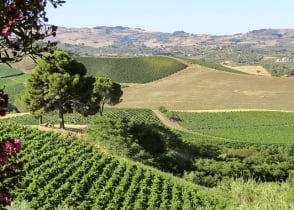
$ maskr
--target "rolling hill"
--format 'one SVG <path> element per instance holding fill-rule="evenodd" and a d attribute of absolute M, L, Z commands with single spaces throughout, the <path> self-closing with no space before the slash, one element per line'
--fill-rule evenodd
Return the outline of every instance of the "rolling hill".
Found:
<path fill-rule="evenodd" d="M 90 75 L 97 76 L 106 76 L 116 81 L 124 83 L 146 83 L 144 84 L 127 84 L 124 90 L 123 101 L 117 107 L 125 107 L 148 108 L 155 109 L 161 106 L 165 106 L 169 109 L 176 110 L 196 110 L 219 109 L 260 109 L 283 110 L 293 110 L 294 105 L 293 82 L 294 77 L 277 77 L 235 74 L 240 73 L 233 69 L 219 69 L 223 71 L 219 71 L 211 68 L 218 68 L 222 66 L 198 62 L 191 60 L 159 56 L 114 58 L 106 57 L 78 57 L 77 59 L 84 63 L 88 70 Z M 8 73 L 14 77 L 6 77 L 7 70 L 1 72 L 5 78 L 0 78 L 7 87 L 7 90 L 12 96 L 23 87 L 24 79 L 27 75 L 19 75 L 17 70 Z M 256 73 L 261 72 L 261 67 L 249 66 L 251 67 L 235 68 L 239 70 Z M 12 89 L 19 83 L 15 90 Z M 233 73 L 225 72 L 226 71 L 233 71 Z"/>
<path fill-rule="evenodd" d="M 135 46 L 144 48 L 144 47 L 152 49 L 159 48 L 165 49 L 168 53 L 168 48 L 177 46 L 188 47 L 211 46 L 235 46 L 268 47 L 277 45 L 292 44 L 294 40 L 294 29 L 264 29 L 256 30 L 243 34 L 225 35 L 219 36 L 208 34 L 192 34 L 181 31 L 177 31 L 173 33 L 168 33 L 149 31 L 138 28 L 130 28 L 121 26 L 115 27 L 100 26 L 92 28 L 71 28 L 59 27 L 57 36 L 53 40 L 57 41 L 65 45 L 77 45 L 100 49 L 110 46 Z"/>
<path fill-rule="evenodd" d="M 94 28 L 71 28 L 59 27 L 56 38 L 49 38 L 53 41 L 59 42 L 59 47 L 73 51 L 81 54 L 98 55 L 125 56 L 158 55 L 185 56 L 217 62 L 233 61 L 241 65 L 258 63 L 261 61 L 267 61 L 266 59 L 271 57 L 274 60 L 289 56 L 292 57 L 294 38 L 294 29 L 263 29 L 251 31 L 243 34 L 226 35 L 196 34 L 192 34 L 181 31 L 176 31 L 173 33 L 166 33 L 146 30 L 138 28 L 98 26 Z"/>
<path fill-rule="evenodd" d="M 166 33 L 146 30 L 138 28 L 131 28 L 120 26 L 114 27 L 98 26 L 94 28 L 71 28 L 59 27 L 58 33 L 55 38 L 50 38 L 51 41 L 55 41 L 59 43 L 59 47 L 81 55 L 118 56 L 139 56 L 162 55 L 194 58 L 216 63 L 229 63 L 233 66 L 255 65 L 264 67 L 272 75 L 278 76 L 290 74 L 294 71 L 294 56 L 293 52 L 294 48 L 294 29 L 265 29 L 255 30 L 242 34 L 241 33 L 230 35 L 192 34 L 181 31 L 176 31 L 173 33 Z"/>
<path fill-rule="evenodd" d="M 253 136 L 247 142 L 238 138 L 239 131 L 248 126 L 242 117 L 244 115 L 224 114 L 219 118 L 219 122 L 215 122 L 216 115 L 206 115 L 212 120 L 206 123 L 215 126 L 211 129 L 200 129 L 191 123 L 199 125 L 198 116 L 187 112 L 186 116 L 179 114 L 184 120 L 181 125 L 193 133 L 176 133 L 188 146 L 182 151 L 175 148 L 167 153 L 166 162 L 168 166 L 172 157 L 188 158 L 191 154 L 193 170 L 182 174 L 187 181 L 120 157 L 115 154 L 104 154 L 97 150 L 99 138 L 94 147 L 87 145 L 87 139 L 76 140 L 70 131 L 65 139 L 51 132 L 41 132 L 18 125 L 0 122 L 0 134 L 5 137 L 9 136 L 23 139 L 24 143 L 21 156 L 26 162 L 23 180 L 23 188 L 14 192 L 17 201 L 28 201 L 30 206 L 39 209 L 50 209 L 54 206 L 73 206 L 78 209 L 89 209 L 96 207 L 102 209 L 195 209 L 201 207 L 208 209 L 227 209 L 241 207 L 244 196 L 246 201 L 245 209 L 250 209 L 249 205 L 259 206 L 260 192 L 254 192 L 258 196 L 253 198 L 253 189 L 264 189 L 266 184 L 272 193 L 282 190 L 284 194 L 276 193 L 284 199 L 289 193 L 290 184 L 286 180 L 290 174 L 292 156 L 291 135 L 286 134 L 291 131 L 293 119 L 292 115 L 285 114 L 285 118 L 278 120 L 279 113 L 268 114 L 254 113 L 248 114 L 266 118 L 259 124 L 253 124 L 248 132 L 252 133 L 256 125 L 264 133 L 273 126 L 284 128 L 284 135 L 290 137 L 284 141 L 276 141 L 275 136 L 264 141 Z M 243 74 L 224 68 L 217 70 L 220 66 L 214 65 L 214 69 L 181 59 L 167 58 L 168 62 L 172 61 L 182 65 L 172 73 L 167 73 L 159 77 L 154 81 L 143 84 L 129 84 L 124 89 L 123 102 L 118 107 L 157 109 L 160 105 L 172 110 L 182 110 L 187 111 L 211 109 L 217 111 L 227 109 L 239 110 L 244 109 L 264 109 L 293 110 L 293 77 L 269 77 Z M 281 183 L 267 183 L 256 184 L 246 192 L 236 193 L 238 187 L 244 189 L 244 182 L 234 187 L 233 179 L 225 180 L 229 177 L 240 175 L 240 170 L 247 171 L 243 167 L 251 167 L 252 174 L 257 177 L 266 177 L 272 181 L 276 181 L 272 174 L 282 177 Z M 93 130 L 101 132 L 100 136 L 110 137 L 112 141 L 121 140 L 125 142 L 121 135 L 126 133 L 118 129 L 109 129 L 102 126 Z M 147 127 L 148 117 L 145 115 L 139 119 L 146 127 L 126 127 L 127 131 L 137 131 L 148 139 L 150 133 L 141 132 Z M 224 125 L 225 120 L 230 119 L 231 124 L 223 129 L 227 131 L 236 125 L 235 119 L 239 119 L 238 125 L 244 126 L 239 129 L 235 129 L 235 133 L 228 132 L 224 135 L 218 124 Z M 76 118 L 69 116 L 68 122 L 88 125 L 90 119 L 82 117 Z M 24 124 L 37 123 L 30 115 L 18 119 Z M 276 199 L 275 204 L 282 206 L 286 209 L 292 207 L 288 201 L 283 200 L 280 205 L 276 202 L 283 199 Z M 131 122 L 123 125 L 128 115 L 126 110 L 122 109 L 122 125 L 132 126 Z M 134 64 L 151 59 L 154 63 L 153 57 L 134 58 Z M 115 60 L 109 58 L 98 62 L 105 66 Z M 124 62 L 117 62 L 130 69 L 130 57 Z M 108 68 L 108 72 L 122 67 L 116 63 L 116 67 Z M 223 141 L 231 138 L 236 139 L 235 143 Z M 56 118 L 53 114 L 54 120 L 48 119 L 49 126 Z M 147 71 L 150 67 L 150 62 L 146 68 L 139 67 Z M 210 189 L 193 183 L 216 188 Z M 155 61 L 162 61 L 163 56 L 155 59 Z M 263 200 L 263 205 L 269 204 L 268 200 Z M 215 186 L 223 179 L 221 186 Z M 164 73 L 171 68 L 163 68 Z M 4 77 L 11 76 L 3 72 Z M 150 116 L 151 110 L 145 110 Z M 97 74 L 94 67 L 92 73 Z M 118 61 L 124 59 L 114 58 Z M 277 186 L 277 191 L 272 190 Z M 173 158 L 177 161 L 181 158 Z M 287 120 L 288 115 L 291 120 Z"/>
<path fill-rule="evenodd" d="M 19 201 L 28 201 L 33 209 L 51 209 L 55 207 L 72 207 L 76 209 L 182 209 L 211 208 L 222 209 L 232 204 L 230 200 L 225 199 L 224 195 L 211 194 L 209 189 L 201 187 L 170 175 L 134 162 L 104 154 L 98 151 L 94 148 L 80 143 L 71 138 L 64 139 L 58 135 L 51 132 L 41 132 L 36 129 L 25 128 L 14 124 L 10 124 L 0 123 L 0 132 L 1 136 L 5 136 L 9 133 L 10 137 L 23 139 L 23 146 L 21 154 L 21 158 L 26 162 L 23 175 L 22 188 L 14 192 L 15 198 Z"/>
<path fill-rule="evenodd" d="M 193 64 L 181 71 L 160 80 L 145 84 L 137 84 L 124 88 L 123 102 L 117 105 L 119 107 L 135 107 L 156 109 L 160 106 L 164 106 L 171 110 L 212 110 L 235 109 L 260 109 L 283 110 L 294 110 L 294 78 L 290 77 L 273 77 L 250 75 L 244 75 L 225 72 L 215 70 L 195 64 Z"/>
<path fill-rule="evenodd" d="M 180 61 L 174 58 L 170 57 L 157 56 L 141 57 L 118 58 L 104 57 L 88 57 L 76 57 L 77 60 L 85 65 L 87 69 L 87 74 L 95 77 L 99 76 L 108 77 L 115 81 L 123 83 L 145 83 L 157 80 L 165 77 L 181 70 L 187 67 L 187 65 Z"/>

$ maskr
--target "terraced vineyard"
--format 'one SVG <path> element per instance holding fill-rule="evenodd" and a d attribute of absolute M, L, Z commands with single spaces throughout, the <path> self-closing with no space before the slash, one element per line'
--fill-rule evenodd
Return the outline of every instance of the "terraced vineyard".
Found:
<path fill-rule="evenodd" d="M 115 119 L 119 119 L 126 118 L 132 121 L 139 122 L 144 122 L 153 123 L 157 124 L 162 122 L 155 116 L 151 110 L 147 109 L 137 109 L 119 108 L 115 108 L 107 107 L 104 111 L 103 115 L 110 118 Z M 83 125 L 87 125 L 96 118 L 99 118 L 98 114 L 86 117 L 84 117 L 80 114 L 76 113 L 69 113 L 64 116 L 66 125 L 67 124 Z M 39 120 L 30 115 L 24 115 L 13 118 L 5 119 L 1 119 L 11 122 L 15 122 L 24 125 L 37 125 Z M 43 119 L 44 123 L 52 124 L 58 124 L 58 114 L 57 112 L 58 111 L 44 114 Z"/>
<path fill-rule="evenodd" d="M 78 57 L 77 60 L 85 65 L 87 69 L 87 74 L 95 76 L 101 76 L 108 77 L 117 82 L 128 83 L 145 83 L 163 78 L 174 73 L 183 69 L 187 66 L 173 58 L 168 57 L 156 56 L 152 56 L 150 57 L 142 57 L 120 58 L 92 57 Z"/>
<path fill-rule="evenodd" d="M 180 119 L 179 124 L 188 129 L 209 136 L 220 137 L 226 140 L 231 141 L 245 142 L 263 144 L 288 144 L 293 143 L 294 135 L 293 131 L 294 125 L 294 113 L 286 112 L 261 112 L 253 111 L 251 112 L 229 112 L 207 113 L 176 112 Z"/>
<path fill-rule="evenodd" d="M 28 76 L 19 70 L 12 68 L 2 64 L 1 66 L 0 64 L 0 88 L 3 88 L 5 85 L 5 91 L 10 97 L 10 102 L 14 103 L 14 97 L 24 88 L 24 84 Z"/>
<path fill-rule="evenodd" d="M 220 64 L 207 62 L 199 60 L 185 59 L 187 62 L 200 65 L 203 66 L 213 69 L 217 70 L 222 71 L 233 73 L 242 74 L 247 74 L 243 72 L 238 70 L 227 67 Z"/>
<path fill-rule="evenodd" d="M 102 154 L 91 147 L 80 144 L 72 139 L 63 139 L 55 133 L 49 132 L 43 132 L 33 129 L 29 129 L 18 125 L 1 122 L 0 125 L 0 136 L 4 139 L 7 135 L 13 138 L 17 137 L 23 139 L 23 149 L 20 156 L 26 162 L 23 177 L 22 188 L 14 192 L 15 198 L 20 201 L 27 200 L 34 209 L 51 209 L 58 206 L 71 206 L 77 209 L 186 209 L 197 209 L 202 207 L 210 209 L 223 208 L 229 204 L 229 200 L 225 200 L 223 197 L 210 194 L 208 190 L 197 186 L 193 184 L 139 164 L 134 163 Z"/>
<path fill-rule="evenodd" d="M 19 70 L 14 68 L 10 68 L 9 66 L 4 64 L 0 64 L 0 78 L 4 78 L 11 77 L 16 75 L 20 75 L 24 74 L 23 72 Z"/>
<path fill-rule="evenodd" d="M 240 199 L 233 198 L 237 193 L 231 188 L 221 189 L 217 195 L 215 191 L 201 186 L 213 187 L 224 181 L 235 178 L 253 178 L 259 181 L 282 183 L 286 182 L 293 167 L 294 113 L 274 112 L 190 113 L 176 112 L 180 119 L 179 124 L 195 133 L 179 133 L 164 129 L 155 129 L 160 122 L 150 109 L 137 109 L 139 107 L 150 107 L 154 109 L 163 104 L 169 108 L 181 110 L 197 109 L 234 108 L 239 107 L 252 108 L 292 110 L 290 84 L 293 84 L 290 78 L 260 78 L 209 70 L 198 65 L 193 65 L 165 80 L 141 85 L 137 84 L 124 89 L 123 102 L 117 107 L 136 107 L 136 109 L 121 108 L 106 108 L 103 114 L 118 123 L 122 127 L 95 127 L 94 131 L 101 131 L 100 136 L 94 134 L 95 139 L 84 139 L 88 143 L 104 149 L 101 138 L 105 135 L 113 146 L 115 141 L 130 142 L 141 143 L 160 135 L 151 135 L 147 131 L 159 132 L 162 136 L 161 140 L 168 140 L 166 150 L 159 155 L 147 156 L 144 149 L 150 149 L 149 144 L 141 144 L 147 147 L 134 147 L 137 151 L 128 156 L 117 158 L 109 155 L 120 155 L 105 147 L 105 155 L 88 145 L 82 144 L 69 135 L 66 140 L 54 133 L 46 133 L 5 122 L 0 120 L 0 138 L 13 137 L 22 138 L 24 145 L 21 156 L 26 162 L 23 178 L 22 188 L 14 192 L 16 201 L 28 201 L 30 206 L 36 209 L 52 209 L 58 206 L 71 206 L 77 209 L 190 209 L 234 209 L 230 206 L 240 204 Z M 108 76 L 96 69 L 108 70 L 113 80 L 143 83 L 161 78 L 180 70 L 184 64 L 178 66 L 170 72 L 169 62 L 178 62 L 172 58 L 158 57 L 144 58 L 104 58 L 100 67 L 95 67 L 96 58 L 89 58 L 90 74 L 97 76 Z M 65 114 L 65 124 L 88 125 L 97 123 L 94 118 L 105 119 L 97 115 L 86 118 L 78 114 Z M 26 79 L 24 75 L 10 75 L 8 71 L 3 71 L 0 80 L 0 85 L 6 83 L 7 87 L 13 87 L 14 83 L 20 84 L 19 91 Z M 149 165 L 164 171 L 163 164 L 169 166 L 168 171 L 189 181 L 184 180 L 143 165 L 125 159 L 128 158 L 135 160 L 133 154 L 145 160 L 150 157 Z M 29 115 L 8 119 L 8 121 L 26 125 L 37 125 L 38 120 Z M 54 112 L 43 115 L 44 123 L 51 125 L 58 123 L 58 113 Z M 133 121 L 146 123 L 145 127 L 135 127 Z M 251 191 L 248 189 L 249 199 L 247 203 L 251 203 Z M 116 69 L 123 69 L 128 75 L 124 75 Z M 158 148 L 157 139 L 151 146 Z M 157 61 L 165 63 L 159 69 Z M 262 200 L 259 194 L 255 201 Z M 211 68 L 221 68 L 218 66 L 207 66 Z M 149 134 L 135 136 L 136 130 L 138 134 Z M 231 71 L 228 69 L 217 69 L 224 71 Z M 121 123 L 129 120 L 133 123 Z M 143 69 L 146 74 L 136 69 Z M 117 150 L 122 151 L 120 144 Z M 264 199 L 263 203 L 271 203 Z M 7 91 L 11 96 L 15 94 Z M 133 131 L 128 133 L 119 131 Z M 288 195 L 285 191 L 284 198 Z M 245 197 L 240 192 L 240 197 Z M 259 87 L 271 87 L 263 89 Z"/>

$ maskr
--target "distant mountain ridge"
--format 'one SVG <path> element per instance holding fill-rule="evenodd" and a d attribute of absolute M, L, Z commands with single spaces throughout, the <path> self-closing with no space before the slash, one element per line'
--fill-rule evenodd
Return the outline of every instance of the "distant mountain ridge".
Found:
<path fill-rule="evenodd" d="M 263 48 L 275 46 L 294 45 L 294 29 L 265 29 L 255 30 L 242 34 L 240 33 L 232 35 L 193 34 L 182 31 L 176 31 L 172 33 L 169 33 L 150 31 L 139 28 L 132 28 L 121 26 L 110 27 L 106 26 L 98 26 L 93 28 L 71 28 L 59 27 L 57 35 L 53 40 L 60 42 L 65 47 L 79 46 L 81 48 L 91 48 L 93 52 L 99 53 L 99 52 L 107 54 L 107 51 L 116 51 L 122 54 L 129 52 L 133 53 L 158 54 L 169 54 L 174 55 L 175 51 L 182 51 L 182 53 L 190 54 L 199 48 L 224 47 L 228 46 L 241 47 Z M 127 46 L 130 51 L 125 51 Z"/>

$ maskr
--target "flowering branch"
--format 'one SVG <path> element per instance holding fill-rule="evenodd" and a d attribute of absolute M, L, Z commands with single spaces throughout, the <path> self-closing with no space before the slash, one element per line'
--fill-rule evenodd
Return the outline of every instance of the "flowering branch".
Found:
<path fill-rule="evenodd" d="M 37 42 L 49 36 L 56 36 L 57 26 L 51 26 L 47 25 L 48 19 L 46 16 L 45 8 L 47 4 L 47 1 L 51 3 L 55 7 L 62 5 L 65 1 L 64 0 L 4 0 L 0 2 L 0 63 L 16 62 L 22 59 L 26 55 L 37 55 L 49 47 L 53 47 L 57 44 L 49 42 L 42 48 L 38 46 Z"/>
<path fill-rule="evenodd" d="M 23 168 L 24 164 L 23 161 L 18 161 L 17 158 L 17 153 L 19 153 L 21 149 L 21 141 L 18 139 L 6 139 L 8 140 L 0 141 L 0 209 L 2 210 L 6 209 L 3 207 L 11 205 L 12 196 L 10 192 L 17 187 L 21 187 L 20 180 L 20 173 Z"/>

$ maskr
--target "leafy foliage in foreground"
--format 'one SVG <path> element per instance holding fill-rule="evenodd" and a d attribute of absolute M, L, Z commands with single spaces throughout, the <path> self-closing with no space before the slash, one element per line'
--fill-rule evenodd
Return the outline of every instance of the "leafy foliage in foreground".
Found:
<path fill-rule="evenodd" d="M 255 209 L 255 210 L 259 209 L 276 210 L 276 209 L 283 210 L 288 210 L 294 208 L 294 203 L 288 197 L 289 191 L 292 189 L 290 184 L 287 182 L 274 182 L 264 183 L 260 182 L 250 179 L 245 181 L 242 179 L 230 179 L 219 184 L 220 185 L 215 188 L 221 192 L 229 194 L 233 200 L 237 203 L 236 207 L 232 209 Z"/>
<path fill-rule="evenodd" d="M 87 69 L 88 74 L 97 77 L 106 77 L 110 78 L 114 81 L 122 83 L 145 83 L 153 81 L 160 79 L 184 69 L 187 66 L 173 58 L 168 57 L 156 56 L 152 56 L 150 57 L 142 57 L 120 58 L 94 57 L 78 57 L 77 60 L 85 65 Z"/>
<path fill-rule="evenodd" d="M 95 149 L 78 143 L 73 139 L 63 139 L 57 134 L 50 132 L 43 132 L 7 123 L 0 123 L 0 135 L 4 137 L 8 135 L 12 137 L 17 136 L 23 140 L 23 149 L 19 156 L 26 162 L 24 169 L 22 188 L 14 192 L 15 199 L 19 201 L 27 200 L 30 204 L 32 208 L 41 209 L 51 209 L 58 206 L 71 206 L 77 209 L 88 209 L 92 208 L 103 209 L 192 209 L 203 208 L 222 209 L 229 205 L 230 200 L 225 200 L 222 195 L 218 196 L 210 194 L 208 190 L 176 178 L 172 176 L 143 166 L 102 154 Z"/>

